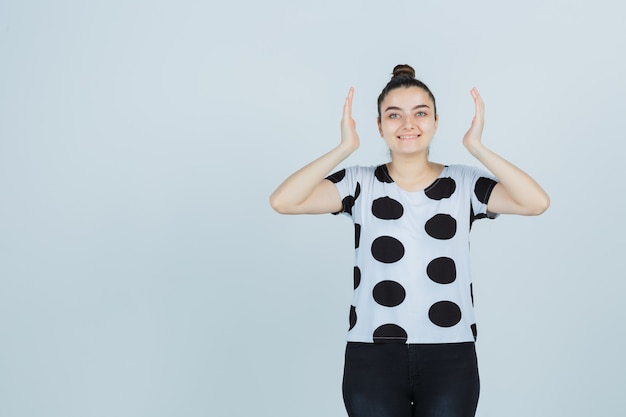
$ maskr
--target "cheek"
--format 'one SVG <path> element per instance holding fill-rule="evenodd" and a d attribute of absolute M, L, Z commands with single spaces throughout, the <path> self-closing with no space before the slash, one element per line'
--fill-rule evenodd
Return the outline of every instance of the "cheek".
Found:
<path fill-rule="evenodd" d="M 429 120 L 423 122 L 425 123 L 422 123 L 422 128 L 426 130 L 436 130 L 437 126 L 437 122 L 431 119 Z"/>
<path fill-rule="evenodd" d="M 387 130 L 387 126 L 385 124 L 379 123 L 378 124 L 378 130 L 380 135 L 384 137 L 384 134 L 385 136 Z"/>
<path fill-rule="evenodd" d="M 379 125 L 379 130 L 383 135 L 387 135 L 392 133 L 396 131 L 398 126 L 396 125 L 399 123 L 395 123 L 392 121 L 387 120 Z"/>
<path fill-rule="evenodd" d="M 380 131 L 380 133 L 383 138 L 387 138 L 391 136 L 393 136 L 393 130 L 388 127 L 390 126 L 383 126 L 383 127 Z"/>

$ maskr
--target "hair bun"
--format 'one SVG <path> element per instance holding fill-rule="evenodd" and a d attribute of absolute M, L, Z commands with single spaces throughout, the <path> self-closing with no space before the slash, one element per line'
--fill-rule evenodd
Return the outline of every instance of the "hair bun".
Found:
<path fill-rule="evenodd" d="M 392 79 L 400 77 L 405 77 L 414 79 L 415 77 L 415 71 L 411 66 L 404 64 L 399 64 L 401 65 L 396 65 L 393 70 Z"/>

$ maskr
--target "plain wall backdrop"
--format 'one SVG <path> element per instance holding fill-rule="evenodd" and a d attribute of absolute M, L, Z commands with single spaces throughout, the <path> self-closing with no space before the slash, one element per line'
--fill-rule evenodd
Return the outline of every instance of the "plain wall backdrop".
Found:
<path fill-rule="evenodd" d="M 486 102 L 485 144 L 535 177 L 551 195 L 552 205 L 542 217 L 507 217 L 476 223 L 471 239 L 482 389 L 478 416 L 615 416 L 623 412 L 626 387 L 625 341 L 623 180 L 626 101 L 624 7 L 619 1 L 530 0 L 522 2 L 478 1 L 204 1 L 194 0 L 32 1 L 0 0 L 0 417 L 344 416 L 340 381 L 352 286 L 353 226 L 344 216 L 280 216 L 269 208 L 268 195 L 288 174 L 338 144 L 342 104 L 350 86 L 355 86 L 354 116 L 363 145 L 343 165 L 384 163 L 389 156 L 375 128 L 376 99 L 397 63 L 411 64 L 436 95 L 441 121 L 430 154 L 437 162 L 478 164 L 464 149 L 460 141 L 474 114 L 470 88 L 477 86 Z"/>

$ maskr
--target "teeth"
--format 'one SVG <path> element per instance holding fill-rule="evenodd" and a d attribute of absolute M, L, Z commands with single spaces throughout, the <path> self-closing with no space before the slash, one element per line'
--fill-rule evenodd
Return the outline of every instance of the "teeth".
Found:
<path fill-rule="evenodd" d="M 405 135 L 403 136 L 398 137 L 401 139 L 409 139 L 416 138 L 419 136 L 415 135 Z"/>

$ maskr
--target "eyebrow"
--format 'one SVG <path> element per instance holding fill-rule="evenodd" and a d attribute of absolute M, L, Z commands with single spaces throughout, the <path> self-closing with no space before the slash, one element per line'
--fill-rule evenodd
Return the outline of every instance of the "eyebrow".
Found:
<path fill-rule="evenodd" d="M 430 108 L 431 107 L 425 104 L 414 106 L 412 110 L 414 110 L 422 108 Z M 402 110 L 401 108 L 394 106 L 390 106 L 385 109 L 384 112 L 386 112 L 390 110 Z"/>

